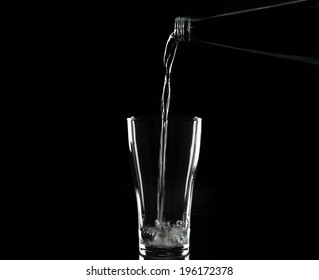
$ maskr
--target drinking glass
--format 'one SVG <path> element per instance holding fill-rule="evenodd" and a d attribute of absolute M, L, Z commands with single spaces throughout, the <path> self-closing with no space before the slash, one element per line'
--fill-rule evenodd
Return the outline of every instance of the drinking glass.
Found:
<path fill-rule="evenodd" d="M 200 150 L 201 130 L 201 117 L 170 117 L 166 120 L 154 117 L 129 117 L 127 121 L 130 158 L 137 203 L 138 219 L 139 253 L 144 257 L 158 259 L 171 259 L 184 257 L 189 254 L 190 226 L 192 196 Z"/>

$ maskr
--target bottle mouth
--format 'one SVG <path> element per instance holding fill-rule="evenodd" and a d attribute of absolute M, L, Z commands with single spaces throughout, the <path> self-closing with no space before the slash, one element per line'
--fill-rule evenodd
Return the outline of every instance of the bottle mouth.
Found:
<path fill-rule="evenodd" d="M 190 34 L 191 24 L 190 17 L 176 17 L 175 19 L 174 32 L 174 36 L 176 40 L 181 41 L 190 41 Z"/>

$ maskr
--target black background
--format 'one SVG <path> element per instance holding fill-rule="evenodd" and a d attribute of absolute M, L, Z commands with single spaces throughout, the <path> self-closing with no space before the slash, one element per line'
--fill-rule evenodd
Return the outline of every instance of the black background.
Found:
<path fill-rule="evenodd" d="M 3 131 L 3 159 L 1 195 L 1 243 L 0 258 L 5 259 L 138 259 L 137 216 L 135 197 L 128 156 L 126 118 L 132 115 L 159 114 L 160 100 L 164 72 L 162 60 L 166 40 L 173 30 L 174 18 L 179 15 L 209 15 L 276 2 L 275 1 L 246 1 L 214 1 L 213 5 L 203 1 L 152 1 L 148 4 L 136 1 L 91 5 L 78 3 L 37 7 L 37 12 L 32 11 L 21 26 L 13 52 L 11 65 L 7 72 L 12 74 L 4 104 Z M 243 53 L 196 43 L 179 45 L 173 70 L 172 85 L 171 114 L 197 115 L 203 118 L 202 144 L 192 209 L 191 259 L 318 259 L 318 200 L 316 195 L 318 186 L 318 104 L 318 66 Z"/>

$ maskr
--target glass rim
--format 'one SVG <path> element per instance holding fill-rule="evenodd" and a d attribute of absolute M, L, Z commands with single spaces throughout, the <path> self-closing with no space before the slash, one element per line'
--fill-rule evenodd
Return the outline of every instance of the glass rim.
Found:
<path fill-rule="evenodd" d="M 154 115 L 138 115 L 136 116 L 132 116 L 127 118 L 128 121 L 160 121 L 162 117 Z M 203 118 L 195 116 L 179 115 L 173 115 L 168 117 L 168 121 L 201 121 L 202 119 Z"/>

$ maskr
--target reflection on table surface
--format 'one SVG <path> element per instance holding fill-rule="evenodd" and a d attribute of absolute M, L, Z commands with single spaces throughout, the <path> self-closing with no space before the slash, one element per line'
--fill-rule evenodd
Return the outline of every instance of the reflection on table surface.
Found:
<path fill-rule="evenodd" d="M 190 258 L 190 254 L 187 255 L 187 256 L 175 258 L 171 259 L 173 258 L 168 259 L 168 258 L 163 259 L 161 258 L 151 258 L 145 257 L 139 254 L 138 256 L 139 260 L 189 260 Z"/>

